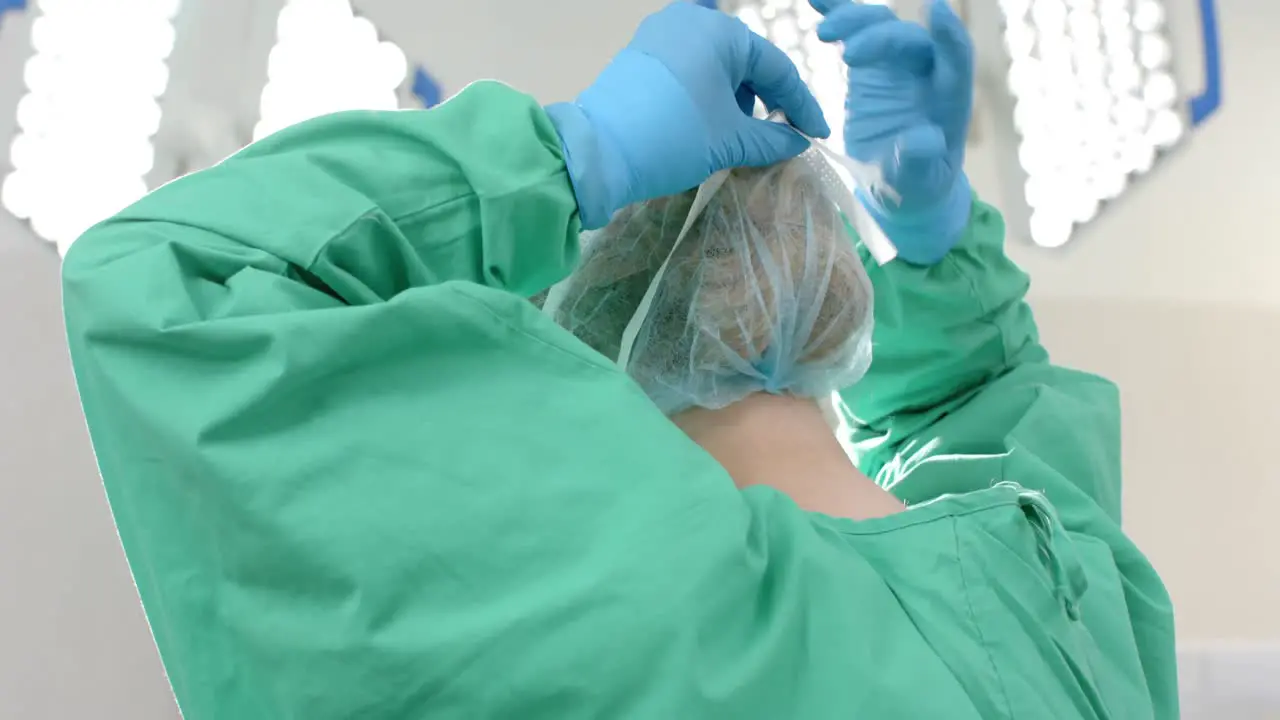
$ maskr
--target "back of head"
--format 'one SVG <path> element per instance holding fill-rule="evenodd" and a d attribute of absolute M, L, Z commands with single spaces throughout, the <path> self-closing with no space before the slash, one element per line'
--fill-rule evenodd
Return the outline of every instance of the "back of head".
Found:
<path fill-rule="evenodd" d="M 624 334 L 639 310 L 643 312 L 625 368 L 665 413 L 671 414 L 690 407 L 721 408 L 757 391 L 819 397 L 858 381 L 869 365 L 872 321 L 872 290 L 845 222 L 817 175 L 803 159 L 796 159 L 767 168 L 733 170 L 680 239 L 696 196 L 696 190 L 626 207 L 604 229 L 584 236 L 582 263 L 561 289 L 561 299 L 548 309 L 559 323 L 610 359 L 624 351 Z"/>

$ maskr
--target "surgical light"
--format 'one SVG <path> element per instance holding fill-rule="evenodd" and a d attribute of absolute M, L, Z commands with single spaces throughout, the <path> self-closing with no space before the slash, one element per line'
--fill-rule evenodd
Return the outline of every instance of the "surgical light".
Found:
<path fill-rule="evenodd" d="M 348 0 L 289 0 L 278 16 L 277 41 L 268 59 L 268 81 L 262 93 L 260 104 L 261 119 L 254 128 L 254 138 L 258 139 L 298 122 L 332 112 L 357 109 L 395 109 L 399 107 L 398 89 L 404 84 L 410 67 L 404 52 L 394 43 L 381 40 L 375 27 L 368 19 L 355 15 Z"/>
<path fill-rule="evenodd" d="M 1014 125 L 1019 137 L 1019 161 L 1026 175 L 1024 193 L 1031 210 L 1030 229 L 1033 241 L 1046 247 L 1067 243 L 1076 227 L 1092 219 L 1104 203 L 1121 195 L 1132 178 L 1150 171 L 1160 153 L 1176 145 L 1185 135 L 1185 122 L 1177 107 L 1180 94 L 1171 68 L 1172 50 L 1165 26 L 1166 9 L 1160 0 L 999 0 L 1005 18 L 1004 39 L 1009 56 L 1008 87 L 1014 99 Z"/>
<path fill-rule="evenodd" d="M 802 79 L 814 93 L 832 130 L 829 146 L 844 150 L 843 127 L 847 89 L 847 74 L 840 45 L 819 41 L 816 28 L 822 18 L 811 6 L 808 0 L 742 0 L 723 3 L 725 10 L 736 16 L 758 34 L 768 39 L 787 53 L 798 69 Z M 891 5 L 890 0 L 880 0 L 866 4 Z"/>
<path fill-rule="evenodd" d="M 0 202 L 17 217 L 28 221 L 36 234 L 56 244 L 61 253 L 85 230 L 143 196 L 147 190 L 144 177 L 152 168 L 155 152 L 151 139 L 159 128 L 161 117 L 159 99 L 168 85 L 168 59 L 176 38 L 172 22 L 179 8 L 179 0 L 139 0 L 123 3 L 94 0 L 44 0 L 36 5 L 30 36 L 34 52 L 22 70 L 26 92 L 17 105 L 18 132 L 12 142 L 9 155 L 12 169 L 0 190 Z"/>

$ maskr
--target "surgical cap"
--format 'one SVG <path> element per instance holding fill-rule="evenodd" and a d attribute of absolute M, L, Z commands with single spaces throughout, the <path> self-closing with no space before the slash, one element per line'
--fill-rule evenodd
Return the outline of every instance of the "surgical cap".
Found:
<path fill-rule="evenodd" d="M 859 381 L 871 363 L 872 288 L 846 223 L 812 158 L 802 157 L 769 167 L 729 170 L 697 190 L 633 205 L 621 210 L 605 228 L 584 235 L 581 265 L 566 281 L 552 290 L 544 307 L 558 323 L 595 350 L 617 361 L 659 407 L 669 415 L 691 407 L 721 408 L 758 392 L 820 397 Z"/>

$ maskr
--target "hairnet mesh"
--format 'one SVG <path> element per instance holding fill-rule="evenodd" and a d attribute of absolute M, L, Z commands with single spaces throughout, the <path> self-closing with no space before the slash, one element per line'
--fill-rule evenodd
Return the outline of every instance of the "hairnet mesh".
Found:
<path fill-rule="evenodd" d="M 682 241 L 676 243 L 696 198 L 697 190 L 624 207 L 605 228 L 584 235 L 582 264 L 556 292 L 557 300 L 546 308 L 556 321 L 598 352 L 618 360 L 662 410 L 670 414 L 692 406 L 720 408 L 760 391 L 819 397 L 856 382 L 865 372 L 871 359 L 872 289 L 846 225 L 813 158 L 802 157 L 766 168 L 732 170 L 694 221 Z M 619 359 L 625 333 L 655 278 L 657 283 L 628 356 Z"/>

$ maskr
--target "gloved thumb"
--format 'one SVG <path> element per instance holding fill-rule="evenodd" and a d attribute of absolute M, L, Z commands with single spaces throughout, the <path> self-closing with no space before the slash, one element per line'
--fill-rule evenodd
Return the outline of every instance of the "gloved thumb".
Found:
<path fill-rule="evenodd" d="M 735 135 L 736 147 L 730 147 L 725 167 L 759 167 L 771 165 L 794 157 L 807 150 L 811 142 L 789 125 L 761 119 L 743 117 L 739 132 Z"/>
<path fill-rule="evenodd" d="M 886 180 L 905 198 L 915 198 L 928 204 L 945 196 L 956 170 L 950 167 L 950 156 L 946 139 L 942 130 L 934 124 L 925 123 L 913 126 L 900 134 L 895 141 L 891 168 L 886 174 Z M 912 187 L 900 187 L 903 182 L 909 182 Z"/>

